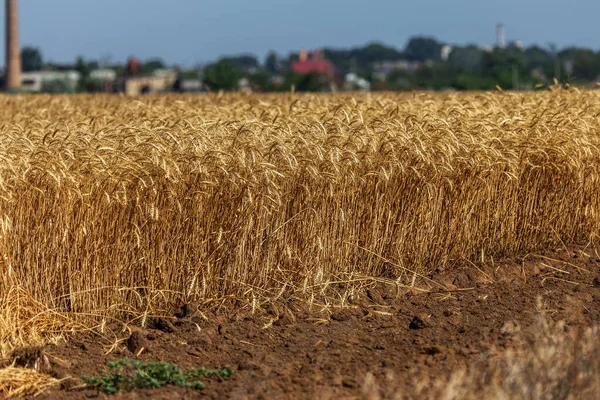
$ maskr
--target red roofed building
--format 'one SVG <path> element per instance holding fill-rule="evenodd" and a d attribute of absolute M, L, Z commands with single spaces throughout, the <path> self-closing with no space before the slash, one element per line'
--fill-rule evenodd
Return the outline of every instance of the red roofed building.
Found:
<path fill-rule="evenodd" d="M 308 57 L 306 50 L 302 50 L 299 57 L 299 60 L 292 63 L 292 70 L 297 73 L 303 75 L 313 73 L 325 76 L 332 80 L 335 75 L 335 70 L 334 66 L 330 61 L 325 59 L 322 51 L 315 51 Z"/>

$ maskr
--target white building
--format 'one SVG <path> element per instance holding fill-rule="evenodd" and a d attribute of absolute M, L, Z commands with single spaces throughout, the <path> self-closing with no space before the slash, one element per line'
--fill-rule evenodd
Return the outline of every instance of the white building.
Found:
<path fill-rule="evenodd" d="M 447 61 L 453 49 L 453 47 L 449 45 L 445 45 L 441 48 L 441 52 L 440 57 L 442 61 Z"/>
<path fill-rule="evenodd" d="M 48 84 L 55 83 L 59 83 L 64 89 L 65 92 L 72 92 L 76 90 L 80 77 L 80 73 L 76 71 L 71 70 L 69 71 L 45 71 L 23 72 L 21 75 L 21 89 L 26 92 L 41 92 Z"/>
<path fill-rule="evenodd" d="M 90 72 L 90 78 L 93 80 L 105 82 L 112 82 L 116 80 L 117 76 L 116 72 L 114 70 L 106 68 L 107 69 L 97 69 Z"/>
<path fill-rule="evenodd" d="M 182 80 L 181 81 L 181 91 L 188 92 L 198 92 L 203 90 L 203 84 L 201 80 L 199 79 L 184 79 Z"/>
<path fill-rule="evenodd" d="M 374 78 L 381 81 L 385 81 L 390 73 L 395 70 L 402 70 L 411 72 L 415 71 L 423 65 L 423 63 L 419 61 L 398 60 L 396 61 L 384 61 L 374 62 L 372 65 Z"/>
<path fill-rule="evenodd" d="M 348 90 L 369 91 L 371 88 L 371 84 L 365 79 L 360 77 L 354 73 L 349 73 L 345 75 L 344 86 L 344 90 Z"/>

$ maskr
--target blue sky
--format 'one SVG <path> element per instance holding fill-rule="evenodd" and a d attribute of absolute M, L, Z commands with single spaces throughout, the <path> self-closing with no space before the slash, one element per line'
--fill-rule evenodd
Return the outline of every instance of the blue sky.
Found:
<path fill-rule="evenodd" d="M 474 43 L 482 45 L 495 43 L 495 25 L 501 21 L 505 26 L 507 40 L 522 40 L 525 45 L 555 43 L 560 47 L 576 45 L 600 49 L 600 0 L 504 0 L 418 0 L 414 1 L 374 0 L 367 1 L 347 0 L 214 0 L 20 0 L 21 44 L 41 47 L 45 60 L 62 62 L 74 60 L 77 55 L 95 59 L 109 58 L 113 61 L 124 61 L 130 54 L 142 59 L 157 56 L 169 62 L 188 66 L 213 60 L 221 55 L 248 52 L 263 57 L 270 48 L 286 55 L 291 50 L 325 46 L 348 47 L 379 41 L 401 48 L 410 36 L 419 34 L 432 35 L 445 42 L 461 44 Z M 4 34 L 4 5 L 0 9 L 0 34 Z M 0 54 L 4 54 L 4 39 L 0 43 Z"/>

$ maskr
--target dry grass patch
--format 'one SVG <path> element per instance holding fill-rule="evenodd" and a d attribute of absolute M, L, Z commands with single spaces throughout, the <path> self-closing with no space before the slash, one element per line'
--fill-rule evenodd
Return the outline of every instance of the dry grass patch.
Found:
<path fill-rule="evenodd" d="M 367 399 L 376 400 L 385 398 L 396 399 L 412 398 L 417 399 L 461 400 L 490 399 L 502 400 L 521 399 L 534 400 L 557 399 L 597 399 L 600 388 L 600 327 L 568 329 L 564 321 L 553 322 L 548 316 L 541 312 L 532 328 L 533 336 L 520 345 L 503 350 L 493 355 L 471 363 L 467 369 L 461 368 L 448 376 L 417 375 L 414 380 L 414 385 L 410 392 L 394 389 L 394 377 L 390 376 L 386 382 L 377 382 L 372 375 L 368 375 L 363 386 L 363 394 Z"/>
<path fill-rule="evenodd" d="M 600 330 L 596 327 L 569 333 L 565 328 L 564 322 L 553 323 L 542 317 L 538 323 L 535 337 L 524 349 L 510 350 L 485 366 L 476 367 L 469 372 L 462 371 L 454 375 L 447 383 L 437 383 L 435 398 L 446 399 L 471 399 L 482 398 L 503 400 L 516 399 L 596 399 L 600 389 Z"/>
<path fill-rule="evenodd" d="M 36 346 L 49 343 L 58 343 L 64 340 L 68 335 L 86 330 L 83 318 L 78 320 L 64 311 L 54 310 L 37 300 L 20 287 L 12 287 L 0 297 L 0 356 L 5 357 L 15 348 Z"/>
<path fill-rule="evenodd" d="M 0 368 L 0 394 L 8 398 L 13 397 L 32 396 L 36 396 L 40 394 L 50 387 L 59 384 L 60 380 L 54 378 L 48 375 L 26 368 L 12 367 Z"/>

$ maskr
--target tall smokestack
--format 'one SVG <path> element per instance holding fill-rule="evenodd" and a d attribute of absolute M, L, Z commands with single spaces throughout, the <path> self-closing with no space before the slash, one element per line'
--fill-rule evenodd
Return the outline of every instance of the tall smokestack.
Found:
<path fill-rule="evenodd" d="M 497 27 L 497 47 L 500 48 L 504 48 L 505 46 L 505 39 L 504 28 L 503 24 L 498 24 Z"/>
<path fill-rule="evenodd" d="M 17 0 L 6 0 L 6 80 L 5 84 L 7 89 L 18 89 L 21 85 L 21 64 L 19 42 L 19 32 L 18 17 Z"/>

